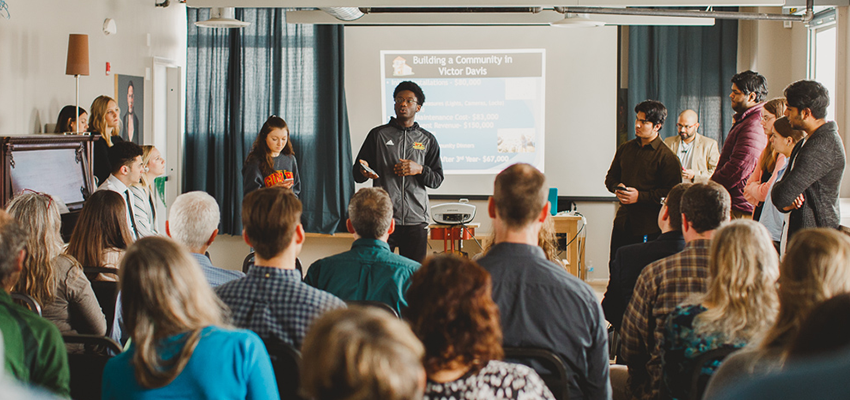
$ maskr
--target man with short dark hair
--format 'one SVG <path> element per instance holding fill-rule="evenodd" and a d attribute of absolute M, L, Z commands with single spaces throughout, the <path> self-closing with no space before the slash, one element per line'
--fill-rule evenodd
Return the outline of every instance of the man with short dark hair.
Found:
<path fill-rule="evenodd" d="M 41 387 L 63 397 L 70 398 L 70 375 L 66 349 L 60 331 L 53 323 L 14 303 L 10 294 L 22 271 L 26 252 L 27 233 L 11 216 L 0 209 L 0 331 L 4 347 L 3 357 L 7 373 L 25 383 Z"/>
<path fill-rule="evenodd" d="M 407 305 L 404 295 L 410 284 L 410 278 L 419 267 L 419 263 L 402 256 L 394 254 L 387 243 L 388 238 L 395 228 L 392 203 L 386 191 L 381 188 L 362 188 L 351 199 L 348 209 L 349 219 L 345 222 L 349 232 L 354 234 L 355 239 L 350 251 L 316 261 L 308 269 L 305 282 L 315 287 L 326 291 L 344 300 L 362 300 L 383 302 L 394 308 L 399 315 Z"/>
<path fill-rule="evenodd" d="M 297 257 L 305 240 L 305 233 L 300 221 L 302 207 L 300 202 L 291 190 L 281 187 L 268 187 L 249 193 L 243 200 L 242 218 L 243 224 L 243 240 L 255 250 L 255 261 L 245 278 L 232 281 L 218 287 L 215 292 L 231 310 L 231 323 L 238 327 L 252 330 L 265 340 L 280 340 L 300 349 L 305 335 L 312 322 L 325 311 L 345 307 L 342 301 L 329 293 L 316 289 L 302 282 L 301 274 L 295 267 Z"/>
<path fill-rule="evenodd" d="M 139 183 L 144 167 L 142 159 L 143 150 L 140 146 L 130 142 L 117 141 L 113 146 L 108 149 L 108 157 L 112 170 L 110 176 L 99 186 L 97 190 L 111 190 L 121 195 L 125 201 L 128 227 L 133 235 L 134 239 L 138 239 L 140 235 L 135 222 L 134 212 L 134 197 L 128 188 L 132 185 Z"/>
<path fill-rule="evenodd" d="M 786 171 L 781 180 L 776 182 L 771 193 L 772 201 L 776 208 L 784 212 L 790 212 L 787 234 L 782 237 L 789 240 L 793 234 L 801 229 L 807 228 L 824 227 L 837 228 L 840 222 L 840 213 L 838 200 L 840 185 L 845 167 L 845 156 L 844 147 L 836 122 L 826 122 L 826 112 L 830 99 L 826 88 L 816 81 L 798 81 L 788 86 L 785 90 L 788 105 L 785 113 L 792 128 L 806 131 L 807 136 L 796 144 L 792 152 Z"/>
<path fill-rule="evenodd" d="M 605 184 L 608 190 L 616 195 L 620 203 L 613 224 L 609 260 L 613 259 L 618 248 L 626 245 L 645 242 L 657 238 L 660 234 L 656 219 L 661 206 L 660 201 L 672 187 L 681 182 L 681 167 L 678 159 L 663 142 L 659 136 L 659 131 L 663 125 L 667 116 L 667 109 L 661 102 L 647 99 L 636 106 L 635 134 L 636 138 L 623 144 L 618 148 L 605 179 Z"/>
<path fill-rule="evenodd" d="M 722 186 L 715 182 L 710 181 L 704 184 L 695 184 L 684 192 L 680 205 L 682 232 L 686 245 L 683 251 L 648 265 L 639 275 L 633 294 L 622 321 L 622 356 L 628 366 L 629 386 L 634 397 L 640 399 L 659 399 L 661 383 L 661 343 L 663 339 L 666 318 L 673 309 L 692 295 L 706 292 L 708 284 L 709 251 L 714 233 L 730 216 L 730 195 Z"/>
<path fill-rule="evenodd" d="M 423 129 L 415 122 L 415 118 L 425 101 L 425 95 L 416 83 L 409 81 L 403 81 L 397 86 L 393 93 L 396 117 L 390 119 L 389 123 L 372 129 L 367 136 L 357 156 L 357 160 L 353 166 L 353 175 L 356 182 L 362 183 L 371 178 L 374 187 L 381 187 L 387 191 L 392 201 L 394 211 L 395 229 L 388 240 L 391 250 L 399 249 L 399 254 L 418 262 L 423 262 L 427 249 L 427 227 L 430 220 L 426 187 L 437 189 L 444 179 L 440 155 L 440 149 L 436 139 L 431 133 Z"/>
<path fill-rule="evenodd" d="M 602 306 L 607 320 L 619 331 L 621 325 L 622 317 L 631 298 L 637 279 L 644 267 L 653 262 L 684 250 L 685 243 L 682 233 L 680 206 L 682 194 L 693 184 L 687 183 L 682 183 L 673 187 L 664 200 L 658 215 L 658 225 L 662 233 L 658 238 L 652 241 L 621 247 L 609 264 L 610 279 L 607 290 L 602 301 Z"/>
<path fill-rule="evenodd" d="M 735 122 L 725 140 L 716 169 L 710 180 L 720 183 L 725 187 L 731 197 L 732 218 L 751 218 L 755 207 L 744 196 L 744 186 L 754 169 L 759 156 L 767 144 L 767 140 L 761 121 L 763 102 L 768 92 L 767 81 L 762 75 L 752 71 L 746 71 L 735 75 L 731 80 L 732 84 L 730 96 L 731 106 L 736 113 L 733 118 Z"/>
<path fill-rule="evenodd" d="M 500 310 L 504 346 L 533 347 L 548 349 L 559 355 L 568 366 L 570 399 L 611 399 L 611 388 L 609 380 L 608 339 L 602 310 L 591 287 L 566 271 L 563 266 L 547 260 L 544 252 L 538 245 L 538 234 L 552 206 L 547 202 L 548 190 L 544 175 L 529 164 L 514 164 L 500 173 L 495 180 L 494 194 L 488 201 L 488 213 L 493 220 L 494 246 L 477 262 L 491 274 L 493 298 Z"/>

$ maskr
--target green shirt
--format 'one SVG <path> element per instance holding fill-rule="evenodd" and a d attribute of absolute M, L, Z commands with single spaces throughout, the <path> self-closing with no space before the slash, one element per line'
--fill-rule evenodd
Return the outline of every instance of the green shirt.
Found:
<path fill-rule="evenodd" d="M 3 337 L 4 346 L 5 370 L 21 381 L 42 387 L 66 398 L 70 398 L 70 375 L 66 348 L 60 332 L 56 326 L 47 320 L 13 302 L 10 295 L 0 288 L 0 331 Z"/>
<path fill-rule="evenodd" d="M 382 240 L 361 238 L 354 242 L 350 251 L 316 261 L 309 267 L 305 280 L 307 284 L 328 292 L 344 300 L 363 300 L 384 302 L 394 308 L 400 315 L 401 309 L 407 307 L 404 295 L 410 284 L 410 277 L 420 267 L 419 263 L 391 252 L 388 244 Z"/>

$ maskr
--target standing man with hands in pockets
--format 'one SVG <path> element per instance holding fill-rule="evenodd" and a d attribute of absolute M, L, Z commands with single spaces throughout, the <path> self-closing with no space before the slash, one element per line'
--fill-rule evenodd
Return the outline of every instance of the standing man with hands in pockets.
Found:
<path fill-rule="evenodd" d="M 681 182 L 681 167 L 678 158 L 663 142 L 659 135 L 659 131 L 663 125 L 667 116 L 667 109 L 660 101 L 646 100 L 636 106 L 635 134 L 636 138 L 621 145 L 618 149 L 606 176 L 605 183 L 608 190 L 617 196 L 620 206 L 615 217 L 611 237 L 610 259 L 613 259 L 617 249 L 622 246 L 654 240 L 661 233 L 657 223 L 657 218 L 661 205 L 661 199 L 666 197 L 671 188 Z"/>
<path fill-rule="evenodd" d="M 393 203 L 393 217 L 396 227 L 388 240 L 391 250 L 399 249 L 399 254 L 419 262 L 424 260 L 427 247 L 427 228 L 429 220 L 427 188 L 438 188 L 444 179 L 439 146 L 435 137 L 416 123 L 415 118 L 425 101 L 425 95 L 416 83 L 404 80 L 395 88 L 393 94 L 396 117 L 390 119 L 389 123 L 376 127 L 369 132 L 357 156 L 353 169 L 353 175 L 356 182 L 361 183 L 373 179 L 373 187 L 381 187 L 387 191 Z"/>

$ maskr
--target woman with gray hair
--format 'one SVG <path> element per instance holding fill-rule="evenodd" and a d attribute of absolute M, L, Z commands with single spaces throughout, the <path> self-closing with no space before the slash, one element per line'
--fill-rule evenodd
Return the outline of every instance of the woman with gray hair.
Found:
<path fill-rule="evenodd" d="M 7 212 L 17 220 L 28 233 L 26 257 L 21 275 L 14 290 L 32 296 L 43 308 L 43 316 L 55 324 L 62 333 L 72 333 L 106 335 L 106 321 L 91 286 L 83 271 L 82 266 L 72 257 L 62 253 L 63 242 L 60 233 L 61 220 L 58 205 L 51 195 L 41 193 L 31 192 L 20 194 L 10 202 Z"/>

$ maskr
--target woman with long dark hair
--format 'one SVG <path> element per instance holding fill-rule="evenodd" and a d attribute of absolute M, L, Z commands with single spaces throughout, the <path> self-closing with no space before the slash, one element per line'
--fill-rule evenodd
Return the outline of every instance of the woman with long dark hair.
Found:
<path fill-rule="evenodd" d="M 119 264 L 126 250 L 134 240 L 127 224 L 125 201 L 119 193 L 108 190 L 100 190 L 91 195 L 84 206 L 72 233 L 66 253 L 78 260 L 85 267 L 102 267 L 115 269 L 115 274 L 99 274 L 96 280 L 116 280 Z"/>
<path fill-rule="evenodd" d="M 271 115 L 263 125 L 247 157 L 242 171 L 243 177 L 243 195 L 264 187 L 281 186 L 292 189 L 297 198 L 300 194 L 301 185 L 298 167 L 290 137 L 290 132 L 286 123 L 282 118 Z"/>

